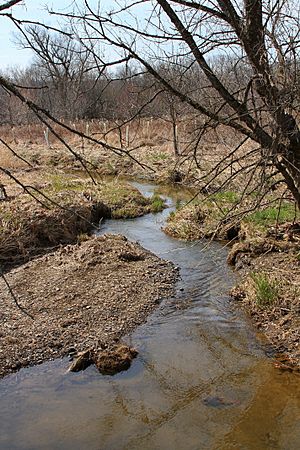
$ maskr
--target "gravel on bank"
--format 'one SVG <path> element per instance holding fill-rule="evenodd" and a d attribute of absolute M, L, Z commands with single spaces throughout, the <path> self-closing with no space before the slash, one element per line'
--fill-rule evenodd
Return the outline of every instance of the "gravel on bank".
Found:
<path fill-rule="evenodd" d="M 129 242 L 124 236 L 105 235 L 91 238 L 79 244 L 66 246 L 55 252 L 43 256 L 14 269 L 5 275 L 8 282 L 20 304 L 33 318 L 26 315 L 16 306 L 3 279 L 0 282 L 0 294 L 2 301 L 0 313 L 0 377 L 24 367 L 66 355 L 70 352 L 85 350 L 89 348 L 97 349 L 118 341 L 123 336 L 134 330 L 139 324 L 143 323 L 163 298 L 172 294 L 179 271 L 169 262 L 162 260 L 136 243 Z"/>

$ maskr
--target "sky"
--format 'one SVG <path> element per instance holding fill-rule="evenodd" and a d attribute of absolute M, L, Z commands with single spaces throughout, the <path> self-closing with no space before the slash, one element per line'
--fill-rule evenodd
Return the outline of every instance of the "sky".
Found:
<path fill-rule="evenodd" d="M 0 70 L 8 69 L 11 67 L 25 67 L 29 65 L 33 57 L 33 53 L 29 50 L 20 49 L 14 42 L 14 33 L 16 33 L 16 29 L 11 20 L 0 15 Z M 14 16 L 19 19 L 36 20 L 41 21 L 50 25 L 55 25 L 55 18 L 47 13 L 46 8 L 57 10 L 61 10 L 71 4 L 72 0 L 53 0 L 49 1 L 41 0 L 24 0 L 23 4 L 18 5 L 5 12 L 12 12 Z M 0 0 L 0 4 L 4 3 Z"/>
<path fill-rule="evenodd" d="M 63 21 L 63 18 L 59 18 L 48 13 L 47 9 L 62 12 L 72 11 L 75 4 L 82 6 L 85 2 L 82 0 L 24 0 L 19 4 L 4 12 L 12 13 L 16 19 L 29 20 L 41 22 L 59 28 L 58 21 Z M 22 49 L 17 43 L 17 34 L 19 33 L 16 27 L 10 19 L 0 14 L 0 71 L 5 71 L 11 68 L 24 68 L 30 65 L 34 57 L 34 52 L 29 49 Z M 149 31 L 147 19 L 152 10 L 152 5 L 148 6 L 148 2 L 138 2 L 132 1 L 135 6 L 128 13 L 123 11 L 117 20 L 125 23 L 130 26 L 131 22 L 136 28 L 138 22 L 140 26 L 145 27 Z M 101 5 L 101 10 L 107 12 L 115 7 L 119 9 L 119 2 L 116 0 L 100 0 L 88 0 L 89 5 L 97 10 L 97 5 Z M 139 39 L 137 44 L 141 53 L 146 52 L 149 58 L 157 58 L 158 50 L 153 42 L 150 47 L 149 42 Z M 105 44 L 102 40 L 101 49 L 107 58 L 112 59 L 120 59 L 123 55 L 122 51 L 115 50 L 110 44 Z M 172 46 L 167 43 L 160 43 L 160 50 L 172 53 Z M 129 32 L 123 36 L 129 43 L 133 40 Z M 0 0 L 0 5 L 5 3 L 8 0 Z M 155 53 L 152 52 L 155 48 Z"/>
<path fill-rule="evenodd" d="M 0 71 L 4 71 L 13 67 L 24 68 L 29 65 L 33 59 L 34 55 L 33 51 L 21 48 L 17 45 L 15 36 L 18 31 L 10 19 L 0 15 Z M 45 23 L 52 26 L 56 26 L 59 19 L 47 12 L 47 8 L 51 10 L 64 12 L 72 10 L 75 2 L 74 0 L 23 0 L 22 4 L 15 6 L 5 12 L 12 12 L 13 16 L 18 19 L 38 21 Z M 143 21 L 148 14 L 147 10 L 142 3 L 141 5 L 135 5 L 134 9 L 136 16 L 139 20 Z M 118 5 L 118 1 L 106 0 L 102 0 L 101 5 L 106 10 Z M 102 43 L 105 54 L 116 56 L 112 48 Z M 89 0 L 90 5 L 96 7 L 99 0 Z M 4 3 L 7 0 L 0 0 L 0 5 Z M 82 1 L 77 1 L 79 5 L 85 3 Z M 127 20 L 131 21 L 130 16 L 127 16 Z"/>

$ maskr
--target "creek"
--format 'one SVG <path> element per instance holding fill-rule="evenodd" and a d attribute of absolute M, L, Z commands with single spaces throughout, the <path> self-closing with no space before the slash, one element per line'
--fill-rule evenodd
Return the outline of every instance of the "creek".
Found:
<path fill-rule="evenodd" d="M 181 278 L 177 284 L 175 297 L 165 299 L 149 320 L 125 340 L 140 351 L 129 370 L 114 376 L 101 376 L 93 366 L 80 373 L 65 373 L 69 363 L 67 358 L 24 369 L 0 380 L 0 450 L 78 449 L 175 450 L 233 450 L 298 449 L 300 441 L 300 391 L 298 375 L 277 370 L 265 353 L 262 342 L 243 313 L 230 299 L 228 293 L 235 280 L 235 275 L 226 264 L 227 250 L 217 243 L 178 241 L 164 234 L 161 228 L 168 215 L 183 196 L 174 190 L 166 194 L 168 206 L 162 213 L 149 215 L 131 220 L 111 220 L 103 222 L 101 233 L 120 233 L 180 267 Z M 137 183 L 132 183 L 146 195 L 151 195 L 156 186 Z"/>

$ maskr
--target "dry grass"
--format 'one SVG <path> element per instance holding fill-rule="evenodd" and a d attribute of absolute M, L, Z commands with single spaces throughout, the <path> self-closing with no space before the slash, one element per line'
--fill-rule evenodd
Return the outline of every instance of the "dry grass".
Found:
<path fill-rule="evenodd" d="M 27 167 L 27 164 L 14 155 L 13 153 L 0 144 L 0 166 L 6 169 L 12 169 L 16 170 L 17 169 L 21 169 Z"/>
<path fill-rule="evenodd" d="M 62 244 L 70 243 L 75 241 L 78 234 L 89 231 L 93 220 L 92 211 L 92 206 L 85 202 L 80 203 L 78 200 L 67 210 L 56 208 L 48 210 L 39 205 L 27 196 L 24 196 L 21 200 L 20 196 L 17 200 L 1 203 L 0 231 L 0 262 L 3 267 L 19 264 L 30 259 L 34 255 L 41 253 L 44 249 Z"/>
<path fill-rule="evenodd" d="M 8 200 L 0 203 L 0 262 L 4 267 L 19 264 L 42 252 L 49 247 L 75 242 L 83 234 L 90 232 L 93 228 L 94 223 L 96 227 L 100 219 L 109 217 L 120 218 L 136 217 L 151 211 L 151 200 L 144 198 L 138 190 L 126 184 L 114 181 L 107 183 L 94 184 L 89 180 L 60 173 L 52 174 L 32 171 L 18 174 L 25 186 L 34 186 L 37 190 L 30 188 L 30 192 L 34 194 L 43 204 L 39 204 L 35 199 L 18 188 L 11 182 L 7 190 L 9 196 Z"/>
<path fill-rule="evenodd" d="M 130 150 L 130 154 L 144 165 L 150 166 L 153 170 L 143 170 L 128 157 L 121 158 L 99 144 L 94 143 L 73 134 L 55 125 L 54 130 L 71 145 L 72 149 L 79 155 L 85 158 L 98 168 L 101 174 L 120 174 L 136 176 L 143 174 L 154 175 L 162 179 L 167 179 L 172 171 L 177 170 L 182 171 L 191 183 L 201 176 L 223 157 L 230 152 L 240 139 L 234 134 L 221 126 L 216 130 L 210 132 L 202 139 L 197 151 L 198 166 L 190 157 L 193 153 L 197 132 L 202 128 L 199 119 L 184 117 L 179 122 L 177 128 L 178 147 L 181 157 L 175 157 L 174 148 L 172 123 L 168 120 L 147 118 L 136 120 L 128 124 L 122 125 L 112 121 L 103 120 L 79 121 L 68 123 L 74 129 L 114 147 Z M 45 128 L 41 123 L 16 127 L 0 126 L 0 136 L 17 152 L 36 166 L 55 166 L 63 168 L 80 168 L 80 164 L 76 159 L 50 131 L 49 134 L 49 147 L 45 138 Z M 239 150 L 242 155 L 252 144 L 247 143 Z M 4 167 L 13 167 L 8 159 Z M 231 172 L 225 171 L 223 179 Z"/>

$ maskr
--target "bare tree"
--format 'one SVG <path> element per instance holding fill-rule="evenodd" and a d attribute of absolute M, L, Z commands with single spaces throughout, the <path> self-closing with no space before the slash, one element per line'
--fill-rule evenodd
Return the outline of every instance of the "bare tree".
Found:
<path fill-rule="evenodd" d="M 210 180 L 217 177 L 237 162 L 226 182 L 232 181 L 244 171 L 247 176 L 246 188 L 258 173 L 262 183 L 269 188 L 284 182 L 300 208 L 300 132 L 297 122 L 298 106 L 300 25 L 299 20 L 299 3 L 293 0 L 207 0 L 201 1 L 179 0 L 136 1 L 104 2 L 96 8 L 87 0 L 76 4 L 74 9 L 68 13 L 52 13 L 68 19 L 72 36 L 92 58 L 98 73 L 135 62 L 136 72 L 147 73 L 156 87 L 156 92 L 165 91 L 172 98 L 185 105 L 184 112 L 202 117 L 194 141 L 193 157 L 198 164 L 198 151 L 201 141 L 207 133 L 221 126 L 241 136 L 240 141 L 204 178 Z M 247 140 L 258 144 L 244 155 L 239 152 L 241 144 Z M 10 89 L 2 76 L 0 83 L 5 89 L 18 96 L 15 89 Z M 145 106 L 139 104 L 131 117 L 143 112 Z M 0 9 L 2 11 L 19 2 L 4 3 Z M 35 113 L 45 115 L 47 111 L 36 109 Z M 34 110 L 37 106 L 32 102 L 26 104 Z M 98 44 L 103 46 L 104 51 L 100 56 Z M 26 97 L 22 95 L 18 98 L 26 103 Z M 240 164 L 248 158 L 249 164 Z M 161 71 L 162 65 L 170 70 Z M 17 26 L 21 28 L 22 22 L 18 21 Z M 104 61 L 103 53 L 108 56 Z M 149 102 L 156 96 L 155 92 Z"/>
<path fill-rule="evenodd" d="M 0 11 L 1 13 L 18 4 L 20 4 L 24 1 L 22 0 L 12 0 L 5 2 L 1 2 L 0 7 Z"/>
<path fill-rule="evenodd" d="M 68 119 L 74 119 L 83 117 L 86 110 L 89 106 L 87 102 L 89 90 L 93 87 L 93 79 L 91 84 L 91 79 L 90 74 L 93 69 L 93 62 L 89 51 L 79 46 L 75 40 L 71 38 L 71 34 L 66 30 L 64 34 L 54 33 L 44 29 L 35 25 L 26 28 L 26 33 L 25 31 L 19 43 L 25 48 L 30 48 L 34 50 L 34 61 L 30 68 L 31 76 L 34 75 L 38 85 L 48 88 L 39 91 L 39 96 L 36 96 L 37 101 L 47 109 L 51 111 L 56 117 Z M 22 85 L 22 80 L 18 80 L 18 84 Z"/>
<path fill-rule="evenodd" d="M 86 1 L 70 14 L 64 14 L 72 21 L 78 37 L 85 46 L 97 39 L 115 50 L 109 54 L 111 64 L 115 53 L 134 60 L 156 80 L 162 88 L 205 118 L 199 135 L 201 135 L 220 124 L 257 143 L 256 153 L 261 158 L 253 164 L 252 171 L 260 171 L 269 184 L 280 182 L 280 175 L 300 208 L 300 133 L 297 121 L 297 95 L 299 47 L 299 3 L 292 0 L 242 0 L 191 1 L 186 0 L 139 2 L 133 1 L 120 2 L 97 9 L 93 9 L 91 2 Z M 188 79 L 190 69 L 196 66 L 205 78 L 205 84 L 186 89 L 158 69 L 159 62 L 173 64 L 174 52 L 187 62 L 181 66 L 181 79 Z M 233 62 L 228 73 L 220 72 L 220 64 L 213 63 L 222 56 Z M 84 22 L 84 30 L 78 26 L 78 21 Z M 237 148 L 229 155 L 232 161 Z"/>

